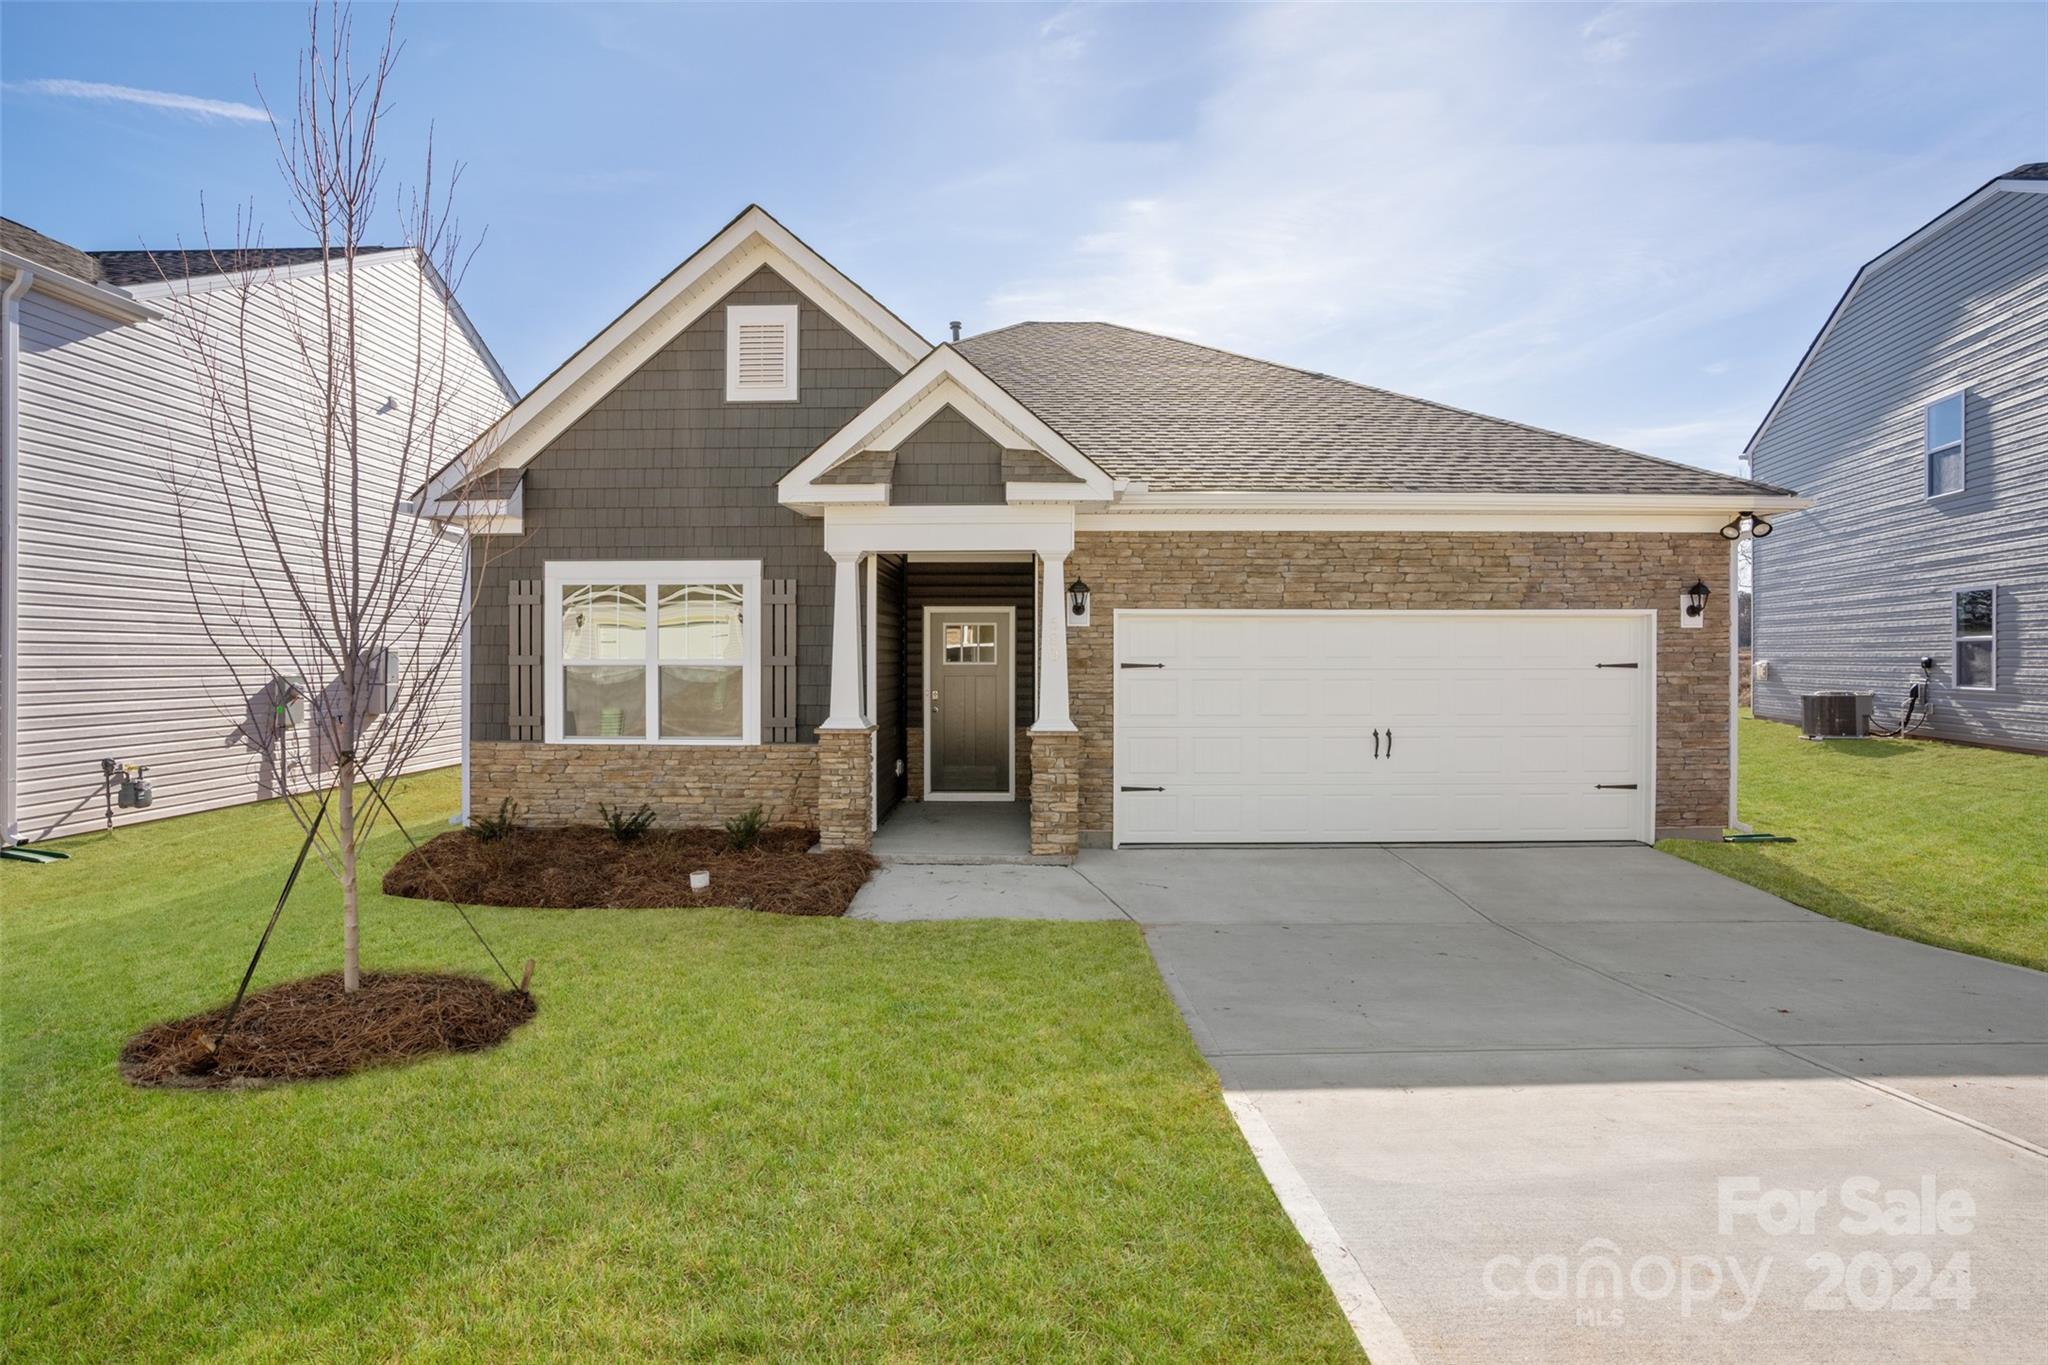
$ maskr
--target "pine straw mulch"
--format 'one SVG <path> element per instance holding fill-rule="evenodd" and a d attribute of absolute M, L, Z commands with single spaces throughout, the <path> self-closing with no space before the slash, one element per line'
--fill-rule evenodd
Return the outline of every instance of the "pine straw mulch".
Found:
<path fill-rule="evenodd" d="M 365 973 L 355 994 L 345 993 L 339 972 L 280 984 L 247 996 L 217 1051 L 209 1052 L 205 1040 L 214 1039 L 228 1006 L 153 1026 L 132 1037 L 120 1055 L 121 1072 L 131 1082 L 145 1087 L 231 1088 L 332 1077 L 436 1054 L 482 1050 L 498 1043 L 537 1012 L 532 996 L 473 976 L 426 973 Z"/>
<path fill-rule="evenodd" d="M 382 888 L 387 895 L 485 905 L 566 909 L 732 907 L 795 916 L 842 916 L 879 864 L 868 853 L 848 850 L 811 853 L 818 831 L 793 825 L 765 829 L 753 850 L 733 851 L 722 829 L 653 830 L 623 843 L 599 827 L 520 828 L 489 842 L 466 830 L 447 832 L 401 858 L 386 875 Z M 688 881 L 693 870 L 711 873 L 708 890 L 693 892 Z"/>

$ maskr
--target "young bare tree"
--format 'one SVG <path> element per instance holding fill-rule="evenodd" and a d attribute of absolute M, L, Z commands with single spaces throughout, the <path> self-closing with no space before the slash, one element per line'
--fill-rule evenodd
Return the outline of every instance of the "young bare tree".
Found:
<path fill-rule="evenodd" d="M 459 168 L 438 184 L 429 133 L 418 184 L 385 202 L 379 134 L 388 114 L 387 88 L 401 50 L 393 12 L 374 60 L 358 72 L 350 9 L 313 6 L 290 116 L 273 116 L 278 162 L 294 221 L 317 252 L 280 253 L 267 248 L 252 209 L 237 213 L 233 246 L 205 245 L 204 273 L 230 277 L 224 287 L 175 289 L 169 316 L 207 406 L 205 443 L 179 471 L 174 492 L 185 570 L 197 614 L 231 677 L 242 740 L 260 751 L 266 782 L 288 800 L 342 891 L 345 989 L 360 985 L 358 856 L 380 813 L 373 795 L 440 734 L 461 653 L 475 550 L 459 533 L 413 514 L 412 492 L 455 461 L 479 470 L 486 456 L 470 444 L 503 403 L 494 386 L 483 386 L 451 302 L 468 261 L 451 209 Z M 386 234 L 417 266 L 401 272 L 375 257 Z M 158 262 L 167 281 L 192 275 Z"/>

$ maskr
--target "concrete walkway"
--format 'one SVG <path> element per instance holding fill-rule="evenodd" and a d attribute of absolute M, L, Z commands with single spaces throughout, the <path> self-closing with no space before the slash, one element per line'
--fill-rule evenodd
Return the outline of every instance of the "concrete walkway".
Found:
<path fill-rule="evenodd" d="M 861 898 L 878 918 L 909 910 L 1135 918 L 1259 1158 L 1376 1361 L 2013 1361 L 2038 1359 L 2048 1293 L 2048 976 L 1877 935 L 1817 916 L 1652 850 L 1638 847 L 1430 848 L 1085 852 L 1074 868 L 888 869 Z M 945 892 L 888 880 L 912 871 L 956 877 Z"/>

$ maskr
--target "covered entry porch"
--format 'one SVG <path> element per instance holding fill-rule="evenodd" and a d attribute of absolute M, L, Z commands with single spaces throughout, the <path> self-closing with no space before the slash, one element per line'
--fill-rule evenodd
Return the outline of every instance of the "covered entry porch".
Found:
<path fill-rule="evenodd" d="M 829 846 L 868 846 L 922 856 L 1073 857 L 1078 843 L 1079 736 L 1068 712 L 1066 562 L 1073 545 L 1073 516 L 1067 507 L 864 506 L 827 508 L 825 541 L 835 566 L 831 714 L 820 730 L 820 836 Z M 874 833 L 894 821 L 896 834 L 877 841 Z"/>

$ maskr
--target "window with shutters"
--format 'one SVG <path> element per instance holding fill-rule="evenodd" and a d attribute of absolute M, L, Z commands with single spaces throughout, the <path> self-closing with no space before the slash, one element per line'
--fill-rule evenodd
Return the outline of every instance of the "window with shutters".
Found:
<path fill-rule="evenodd" d="M 799 308 L 795 305 L 732 305 L 727 308 L 727 369 L 726 394 L 728 401 L 795 401 L 798 397 L 798 350 Z"/>
<path fill-rule="evenodd" d="M 549 683 L 548 741 L 706 744 L 760 743 L 760 640 L 762 584 L 759 561 L 635 562 L 557 562 L 547 565 L 547 668 Z"/>

